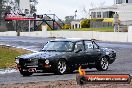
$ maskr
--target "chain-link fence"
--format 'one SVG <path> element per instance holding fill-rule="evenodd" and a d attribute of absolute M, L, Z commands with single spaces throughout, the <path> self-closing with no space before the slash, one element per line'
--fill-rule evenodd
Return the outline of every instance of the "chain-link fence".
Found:
<path fill-rule="evenodd" d="M 110 22 L 90 22 L 90 28 L 101 28 L 108 27 L 112 27 L 112 23 Z"/>

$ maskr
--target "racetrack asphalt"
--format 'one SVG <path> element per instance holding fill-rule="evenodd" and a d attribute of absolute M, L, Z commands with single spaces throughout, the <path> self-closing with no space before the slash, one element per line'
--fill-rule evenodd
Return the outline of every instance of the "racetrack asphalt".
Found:
<path fill-rule="evenodd" d="M 97 42 L 100 46 L 105 47 L 111 48 L 116 50 L 117 54 L 117 58 L 115 62 L 109 66 L 109 70 L 107 71 L 98 71 L 95 69 L 88 69 L 85 71 L 89 74 L 128 74 L 132 75 L 132 43 L 127 43 L 115 42 L 111 42 L 97 41 Z M 74 72 L 73 74 L 55 75 L 52 73 L 36 73 L 29 77 L 24 77 L 19 74 L 19 72 L 12 72 L 14 73 L 0 74 L 0 84 L 4 84 L 21 83 L 33 82 L 48 81 L 63 80 L 67 80 L 74 79 L 76 78 L 76 74 L 78 74 L 78 72 Z M 46 38 L 28 37 L 0 37 L 0 45 L 8 45 L 16 47 L 28 49 L 33 51 L 37 51 L 41 49 L 45 43 L 49 40 L 54 39 L 55 38 Z"/>

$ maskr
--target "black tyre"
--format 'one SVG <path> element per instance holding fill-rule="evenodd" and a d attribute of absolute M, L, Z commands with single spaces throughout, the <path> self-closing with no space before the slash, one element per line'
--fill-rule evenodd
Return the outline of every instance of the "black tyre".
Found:
<path fill-rule="evenodd" d="M 106 71 L 108 69 L 109 65 L 108 58 L 104 57 L 102 57 L 99 62 L 96 63 L 96 69 L 99 71 Z"/>
<path fill-rule="evenodd" d="M 32 72 L 24 71 L 20 71 L 20 74 L 24 76 L 31 76 L 33 73 Z"/>
<path fill-rule="evenodd" d="M 59 59 L 56 65 L 55 75 L 56 74 L 57 74 L 61 75 L 67 72 L 67 64 L 65 60 L 64 59 L 60 59 L 60 61 Z"/>

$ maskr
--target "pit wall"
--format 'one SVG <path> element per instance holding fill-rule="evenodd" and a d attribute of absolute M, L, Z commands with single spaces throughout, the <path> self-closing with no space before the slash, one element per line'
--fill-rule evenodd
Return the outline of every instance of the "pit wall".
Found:
<path fill-rule="evenodd" d="M 5 32 L 0 32 L 0 36 L 17 36 L 17 33 L 14 31 L 9 31 Z"/>
<path fill-rule="evenodd" d="M 38 37 L 57 37 L 72 38 L 78 38 L 89 39 L 93 39 L 105 41 L 121 42 L 132 42 L 132 26 L 129 26 L 128 28 L 128 32 L 103 32 L 87 31 L 46 31 L 46 26 L 45 28 L 44 26 L 42 31 L 30 32 L 21 32 L 20 35 L 21 36 Z M 0 32 L 0 36 L 17 36 L 17 33 L 14 31 L 10 31 L 6 32 Z"/>

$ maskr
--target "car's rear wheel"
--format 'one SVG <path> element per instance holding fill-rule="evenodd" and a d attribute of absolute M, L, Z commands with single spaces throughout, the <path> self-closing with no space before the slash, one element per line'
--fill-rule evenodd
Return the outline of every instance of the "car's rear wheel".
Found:
<path fill-rule="evenodd" d="M 108 69 L 109 65 L 108 58 L 106 57 L 102 57 L 99 62 L 96 63 L 96 69 L 100 71 L 106 71 Z"/>
<path fill-rule="evenodd" d="M 20 74 L 24 76 L 30 76 L 34 73 L 32 72 L 24 71 L 20 71 Z"/>
<path fill-rule="evenodd" d="M 56 67 L 55 74 L 59 74 L 60 75 L 66 73 L 67 69 L 67 64 L 65 60 L 63 59 L 59 59 L 61 60 L 58 60 Z"/>

